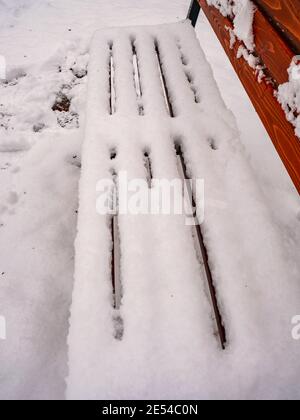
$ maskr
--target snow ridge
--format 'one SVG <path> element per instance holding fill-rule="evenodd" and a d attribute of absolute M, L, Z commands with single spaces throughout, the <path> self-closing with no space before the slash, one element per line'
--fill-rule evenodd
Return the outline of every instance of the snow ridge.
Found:
<path fill-rule="evenodd" d="M 76 241 L 75 276 L 68 341 L 69 349 L 69 374 L 67 380 L 67 399 L 134 399 L 253 398 L 300 397 L 297 384 L 299 375 L 298 350 L 291 337 L 291 319 L 298 311 L 299 280 L 291 262 L 282 245 L 282 235 L 273 220 L 257 182 L 242 152 L 234 119 L 223 103 L 209 66 L 190 23 L 184 22 L 172 25 L 105 29 L 96 33 L 90 52 L 87 118 L 83 148 L 79 200 L 78 234 Z M 154 179 L 174 180 L 178 175 L 174 142 L 180 142 L 190 178 L 205 180 L 205 217 L 203 232 L 219 304 L 228 339 L 226 351 L 222 351 L 214 334 L 214 325 L 209 297 L 190 228 L 186 226 L 183 215 L 122 214 L 118 216 L 120 245 L 122 296 L 120 309 L 116 312 L 113 306 L 111 275 L 111 255 L 112 243 L 109 218 L 96 213 L 97 182 L 125 170 L 129 180 L 147 179 L 144 158 L 145 150 L 151 158 L 151 172 Z M 141 87 L 137 96 L 133 59 L 133 51 L 136 51 Z M 122 319 L 122 338 L 115 340 L 116 315 Z M 161 78 L 165 79 L 169 104 L 167 105 Z M 114 107 L 110 107 L 112 91 L 114 96 Z M 114 74 L 114 83 L 110 82 L 110 74 Z M 274 370 L 274 366 L 281 366 L 281 370 Z M 150 189 L 156 189 L 153 181 Z M 110 71 L 113 62 L 114 72 Z"/>

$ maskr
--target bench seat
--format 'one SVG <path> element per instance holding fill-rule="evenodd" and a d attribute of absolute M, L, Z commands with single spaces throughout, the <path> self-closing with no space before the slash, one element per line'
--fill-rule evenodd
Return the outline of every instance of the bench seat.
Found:
<path fill-rule="evenodd" d="M 67 397 L 83 399 L 127 399 L 248 398 L 291 397 L 291 391 L 283 386 L 296 373 L 284 366 L 292 366 L 298 353 L 287 333 L 291 314 L 297 313 L 297 300 L 293 292 L 293 278 L 283 251 L 281 234 L 273 222 L 255 177 L 243 153 L 233 115 L 225 106 L 201 47 L 189 21 L 159 26 L 103 29 L 95 33 L 90 52 L 89 78 L 79 200 L 78 231 L 76 243 L 75 279 L 70 321 L 69 348 L 69 375 L 67 381 Z M 187 226 L 184 215 L 119 214 L 117 220 L 119 248 L 119 274 L 122 285 L 120 305 L 114 305 L 112 294 L 112 226 L 110 216 L 96 214 L 97 182 L 125 171 L 129 180 L 148 178 L 144 158 L 150 159 L 152 183 L 149 188 L 155 189 L 154 179 L 178 179 L 178 156 L 174 147 L 179 144 L 184 154 L 187 175 L 193 179 L 203 179 L 205 187 L 205 214 L 201 227 L 220 311 L 227 336 L 225 352 L 220 346 L 209 292 L 205 277 L 204 262 L 197 251 L 192 226 Z M 272 384 L 280 380 L 283 385 L 280 396 L 274 395 Z M 283 371 L 274 373 L 274 366 L 281 366 Z M 272 361 L 265 363 L 271 354 Z"/>

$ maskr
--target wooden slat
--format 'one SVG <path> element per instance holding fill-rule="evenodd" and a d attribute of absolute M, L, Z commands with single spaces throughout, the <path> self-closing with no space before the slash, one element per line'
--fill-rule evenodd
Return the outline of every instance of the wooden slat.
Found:
<path fill-rule="evenodd" d="M 294 54 L 292 50 L 280 36 L 277 31 L 273 28 L 271 24 L 261 12 L 258 9 L 255 14 L 253 26 L 254 30 L 256 52 L 268 69 L 268 72 L 278 84 L 282 84 L 288 81 L 288 74 L 287 70 L 291 64 Z"/>
<path fill-rule="evenodd" d="M 241 42 L 236 42 L 234 48 L 230 48 L 230 36 L 227 27 L 232 28 L 232 23 L 219 12 L 215 7 L 207 5 L 206 0 L 198 0 L 201 6 L 231 62 L 265 127 L 269 134 L 276 149 L 293 181 L 300 194 L 300 140 L 295 136 L 294 128 L 287 120 L 285 115 L 280 105 L 274 96 L 274 88 L 265 81 L 258 83 L 255 72 L 244 59 L 237 59 L 237 52 Z"/>
<path fill-rule="evenodd" d="M 252 0 L 273 22 L 274 26 L 281 30 L 282 36 L 286 38 L 294 49 L 295 54 L 300 54 L 300 0 Z"/>

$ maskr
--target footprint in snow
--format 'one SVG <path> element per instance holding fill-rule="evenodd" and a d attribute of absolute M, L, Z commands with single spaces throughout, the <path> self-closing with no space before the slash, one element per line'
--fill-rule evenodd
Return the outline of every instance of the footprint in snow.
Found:
<path fill-rule="evenodd" d="M 65 161 L 69 164 L 76 167 L 80 169 L 81 167 L 81 157 L 79 155 L 75 154 L 73 155 L 68 155 L 65 157 Z"/>
<path fill-rule="evenodd" d="M 16 166 L 17 167 L 13 167 L 11 170 L 11 173 L 15 174 L 19 172 L 20 172 L 20 167 Z"/>

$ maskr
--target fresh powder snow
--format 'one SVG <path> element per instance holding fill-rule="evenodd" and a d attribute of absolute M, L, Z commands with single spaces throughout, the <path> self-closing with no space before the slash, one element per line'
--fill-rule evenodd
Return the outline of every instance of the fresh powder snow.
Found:
<path fill-rule="evenodd" d="M 245 45 L 249 51 L 253 51 L 254 45 L 253 22 L 255 7 L 251 0 L 207 0 L 207 4 L 215 7 L 221 12 L 223 16 L 233 18 L 234 34 L 239 40 L 244 42 Z"/>
<path fill-rule="evenodd" d="M 289 78 L 288 82 L 279 86 L 278 91 L 277 97 L 285 112 L 288 120 L 295 126 L 295 131 L 296 135 L 300 138 L 300 65 L 297 60 L 293 60 L 288 70 Z"/>

